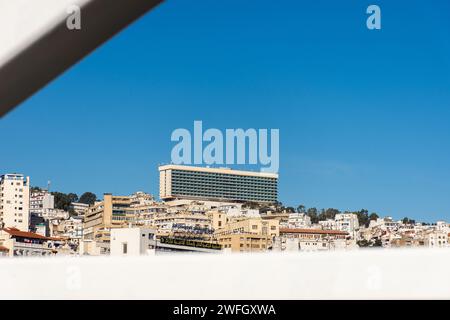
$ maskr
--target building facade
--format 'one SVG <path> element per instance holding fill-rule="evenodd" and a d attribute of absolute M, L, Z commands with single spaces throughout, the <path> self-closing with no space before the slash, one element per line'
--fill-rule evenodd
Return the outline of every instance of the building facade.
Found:
<path fill-rule="evenodd" d="M 139 213 L 145 211 L 142 205 L 151 205 L 149 196 L 144 193 L 139 193 L 129 196 L 115 196 L 109 193 L 106 193 L 103 200 L 95 202 L 85 213 L 83 227 L 83 240 L 94 241 L 100 248 L 102 253 L 109 253 L 110 247 L 110 243 L 111 229 L 116 228 L 124 228 L 130 225 L 144 224 Z"/>
<path fill-rule="evenodd" d="M 30 179 L 21 174 L 6 174 L 1 176 L 0 177 L 0 227 L 7 227 L 16 228 L 23 231 L 29 231 L 29 205 L 30 193 L 29 189 Z"/>
<path fill-rule="evenodd" d="M 351 237 L 356 238 L 356 234 L 359 229 L 359 223 L 357 215 L 353 213 L 339 213 L 335 215 L 336 229 L 340 231 L 347 232 Z"/>
<path fill-rule="evenodd" d="M 289 213 L 288 223 L 288 227 L 291 228 L 298 228 L 303 229 L 312 227 L 311 226 L 311 218 L 307 215 L 304 213 L 291 213 L 290 215 Z"/>
<path fill-rule="evenodd" d="M 52 238 L 29 232 L 22 231 L 16 228 L 5 228 L 0 230 L 0 246 L 7 249 L 7 255 L 12 257 L 15 256 L 45 256 L 57 254 L 59 245 L 57 240 Z"/>
<path fill-rule="evenodd" d="M 156 230 L 149 228 L 124 228 L 120 229 L 111 229 L 111 256 L 134 256 L 145 255 L 149 253 L 149 250 L 154 248 L 156 239 Z"/>
<path fill-rule="evenodd" d="M 351 248 L 356 247 L 356 241 L 348 239 L 349 233 L 344 231 L 315 229 L 295 229 L 283 228 L 279 230 L 280 236 L 275 239 L 275 247 L 279 250 L 283 251 L 287 249 L 291 250 L 310 251 L 320 251 Z"/>
<path fill-rule="evenodd" d="M 89 207 L 89 205 L 87 204 L 76 202 L 72 202 L 70 206 L 70 208 L 74 211 L 77 216 L 84 217 L 84 216 L 87 211 Z"/>
<path fill-rule="evenodd" d="M 166 201 L 180 199 L 228 201 L 270 203 L 277 201 L 278 191 L 278 174 L 255 172 L 226 169 L 196 167 L 192 166 L 172 165 L 159 166 L 160 178 L 160 198 Z"/>
<path fill-rule="evenodd" d="M 54 197 L 52 194 L 45 190 L 38 190 L 40 191 L 36 191 L 30 192 L 30 204 L 29 202 L 30 213 L 38 216 L 42 216 L 43 212 L 48 209 L 54 209 Z"/>

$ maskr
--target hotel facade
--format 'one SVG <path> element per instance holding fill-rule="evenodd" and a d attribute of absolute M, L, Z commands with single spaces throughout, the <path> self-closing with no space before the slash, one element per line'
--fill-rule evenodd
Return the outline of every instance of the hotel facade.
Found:
<path fill-rule="evenodd" d="M 194 200 L 198 199 L 215 201 L 272 203 L 277 201 L 278 193 L 278 175 L 273 173 L 256 172 L 235 170 L 224 168 L 209 168 L 179 165 L 165 165 L 159 167 L 160 177 L 160 198 L 165 201 L 180 199 L 190 199 Z"/>

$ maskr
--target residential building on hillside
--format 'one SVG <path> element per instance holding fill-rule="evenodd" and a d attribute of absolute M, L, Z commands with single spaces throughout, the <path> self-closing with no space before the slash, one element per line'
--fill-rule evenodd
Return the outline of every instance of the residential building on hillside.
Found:
<path fill-rule="evenodd" d="M 425 245 L 432 248 L 442 248 L 447 247 L 449 246 L 448 241 L 448 231 L 441 231 L 437 229 L 433 231 L 426 234 L 425 239 Z"/>
<path fill-rule="evenodd" d="M 30 214 L 33 214 L 37 216 L 42 216 L 44 210 L 50 209 L 54 209 L 54 197 L 51 193 L 46 190 L 38 190 L 30 193 L 30 204 L 29 208 Z"/>
<path fill-rule="evenodd" d="M 0 228 L 5 227 L 16 228 L 23 231 L 29 231 L 29 205 L 30 195 L 29 191 L 30 179 L 21 174 L 5 174 L 0 176 Z"/>
<path fill-rule="evenodd" d="M 303 229 L 312 227 L 311 226 L 311 218 L 307 215 L 304 213 L 291 213 L 289 214 L 288 223 L 288 228 L 298 228 Z"/>
<path fill-rule="evenodd" d="M 84 217 L 90 205 L 78 202 L 72 202 L 70 206 L 70 210 L 71 209 L 74 211 L 76 215 L 80 217 Z"/>
<path fill-rule="evenodd" d="M 16 228 L 5 228 L 0 230 L 0 246 L 8 249 L 8 256 L 44 256 L 53 255 L 58 253 L 58 248 L 64 244 L 57 239 L 40 235 L 30 232 L 22 231 Z"/>
<path fill-rule="evenodd" d="M 337 224 L 335 220 L 333 219 L 326 219 L 328 220 L 319 221 L 318 224 L 319 224 L 321 229 L 326 230 L 337 230 Z"/>
<path fill-rule="evenodd" d="M 336 229 L 340 231 L 347 232 L 352 238 L 356 238 L 357 231 L 358 231 L 360 227 L 359 224 L 358 217 L 356 214 L 352 213 L 339 213 L 335 215 Z"/>
<path fill-rule="evenodd" d="M 279 231 L 280 236 L 276 238 L 274 246 L 275 250 L 279 250 L 283 251 L 287 248 L 300 250 L 303 251 L 316 251 L 329 250 L 353 248 L 356 247 L 356 240 L 349 240 L 349 233 L 344 231 L 334 230 L 310 229 L 297 229 L 281 228 Z M 287 240 L 289 239 L 296 239 L 294 240 Z"/>
<path fill-rule="evenodd" d="M 131 228 L 111 229 L 111 256 L 133 256 L 146 255 L 150 253 L 150 250 L 154 249 L 156 240 L 156 231 L 154 228 L 142 227 L 135 228 Z"/>
<path fill-rule="evenodd" d="M 266 251 L 271 248 L 272 244 L 272 238 L 266 235 L 257 234 L 251 233 L 240 233 L 236 234 L 225 234 L 217 235 L 217 242 L 221 245 L 224 252 L 262 252 Z"/>
<path fill-rule="evenodd" d="M 105 193 L 103 201 L 98 201 L 88 208 L 85 214 L 83 227 L 84 231 L 83 238 L 85 240 L 95 241 L 95 245 L 99 246 L 102 254 L 109 253 L 110 247 L 110 233 L 111 229 L 128 227 L 131 225 L 142 225 L 143 223 L 138 214 L 139 210 L 143 210 L 143 205 L 151 205 L 150 198 L 144 193 L 139 193 L 129 196 L 114 196 L 109 193 Z"/>
<path fill-rule="evenodd" d="M 95 241 L 97 245 L 101 248 L 102 253 L 109 253 L 110 245 L 110 230 L 115 227 L 119 228 L 130 223 L 134 220 L 134 212 L 130 207 L 131 200 L 129 196 L 114 196 L 109 193 L 105 193 L 102 201 L 95 202 L 87 211 L 84 218 L 84 239 Z"/>

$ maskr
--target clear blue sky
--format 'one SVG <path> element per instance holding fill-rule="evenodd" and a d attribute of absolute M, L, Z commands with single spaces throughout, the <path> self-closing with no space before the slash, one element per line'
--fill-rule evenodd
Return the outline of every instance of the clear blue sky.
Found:
<path fill-rule="evenodd" d="M 32 184 L 42 186 L 51 179 L 53 190 L 80 193 L 91 190 L 101 197 L 104 192 L 127 194 L 140 190 L 158 194 L 158 163 L 169 163 L 171 147 L 170 134 L 175 128 L 192 128 L 193 120 L 202 120 L 206 128 L 280 128 L 280 171 L 279 198 L 285 204 L 356 210 L 363 208 L 398 218 L 405 216 L 427 221 L 450 218 L 450 2 L 441 0 L 401 1 L 209 1 L 174 1 L 169 0 L 117 36 L 0 121 L 0 172 L 20 172 L 31 176 Z M 365 27 L 366 9 L 369 4 L 379 4 L 382 11 L 382 31 L 370 31 Z"/>

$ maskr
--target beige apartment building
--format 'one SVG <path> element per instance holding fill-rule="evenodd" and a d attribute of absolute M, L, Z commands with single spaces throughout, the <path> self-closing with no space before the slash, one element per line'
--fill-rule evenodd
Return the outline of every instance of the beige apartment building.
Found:
<path fill-rule="evenodd" d="M 221 235 L 217 236 L 217 242 L 221 245 L 223 250 L 229 250 L 232 252 L 260 252 L 265 251 L 272 246 L 272 239 L 266 235 L 261 235 L 249 233 L 242 234 L 233 234 Z"/>
<path fill-rule="evenodd" d="M 276 220 L 264 220 L 260 218 L 253 218 L 241 219 L 237 218 L 239 219 L 228 220 L 223 228 L 216 229 L 215 233 L 217 236 L 242 233 L 243 234 L 249 233 L 262 235 L 270 237 L 275 237 L 279 235 L 279 222 Z M 215 224 L 213 221 L 213 225 Z"/>
<path fill-rule="evenodd" d="M 212 222 L 215 232 L 215 238 L 217 239 L 218 243 L 222 245 L 223 249 L 229 249 L 233 252 L 245 252 L 264 251 L 272 246 L 272 240 L 279 235 L 279 221 L 275 219 L 273 220 L 264 220 L 260 218 L 242 218 L 238 217 L 230 218 L 225 214 L 220 212 L 211 212 Z"/>
<path fill-rule="evenodd" d="M 87 247 L 93 246 L 92 242 L 101 249 L 101 253 L 108 253 L 110 248 L 111 229 L 116 228 L 126 228 L 133 225 L 149 225 L 153 224 L 154 214 L 162 210 L 161 206 L 155 205 L 153 198 L 150 195 L 143 192 L 138 192 L 129 196 L 115 196 L 109 193 L 104 194 L 103 200 L 96 202 L 86 210 L 84 218 L 83 229 L 83 239 Z"/>
<path fill-rule="evenodd" d="M 130 222 L 134 219 L 134 215 L 130 205 L 132 199 L 128 196 L 113 196 L 112 194 L 106 193 L 103 200 L 95 202 L 95 204 L 89 207 L 85 214 L 83 227 L 84 231 L 84 240 L 91 240 L 96 242 L 98 246 L 102 248 L 106 251 L 109 251 L 110 233 L 111 228 L 118 228 L 122 227 Z"/>
<path fill-rule="evenodd" d="M 22 231 L 29 231 L 29 208 L 30 190 L 29 192 L 30 179 L 21 174 L 6 174 L 0 176 L 0 228 L 7 227 L 16 228 Z"/>

